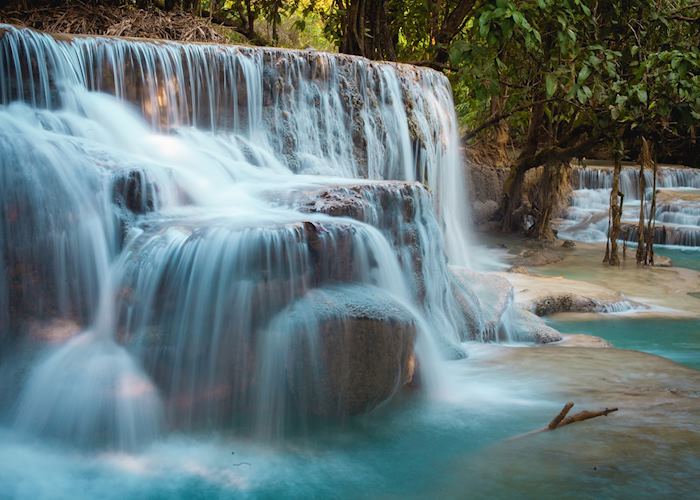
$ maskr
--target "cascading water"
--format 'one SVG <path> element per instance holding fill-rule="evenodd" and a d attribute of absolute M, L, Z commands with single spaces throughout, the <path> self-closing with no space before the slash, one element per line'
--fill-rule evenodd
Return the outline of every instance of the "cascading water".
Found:
<path fill-rule="evenodd" d="M 460 356 L 460 341 L 478 336 L 478 307 L 470 324 L 454 293 L 445 253 L 452 264 L 470 265 L 469 213 L 450 89 L 446 79 L 434 71 L 312 52 L 132 41 L 104 38 L 59 38 L 6 26 L 0 28 L 0 253 L 0 356 L 29 351 L 15 358 L 32 367 L 16 406 L 16 426 L 24 431 L 57 437 L 86 446 L 101 444 L 127 449 L 148 442 L 163 424 L 180 429 L 235 427 L 274 438 L 306 425 L 307 420 L 350 415 L 374 408 L 411 380 L 419 363 L 422 385 L 439 384 L 434 368 L 437 355 Z M 57 317 L 86 326 L 86 332 L 55 345 L 50 341 Z M 4 399 L 12 401 L 8 384 L 2 385 Z"/>
<path fill-rule="evenodd" d="M 668 167 L 660 167 L 656 182 L 658 192 L 657 196 L 655 242 L 661 244 L 700 248 L 700 171 L 688 168 Z M 572 173 L 571 183 L 573 190 L 570 204 L 563 218 L 559 223 L 559 230 L 562 237 L 586 241 L 605 241 L 608 227 L 608 212 L 610 192 L 612 184 L 612 170 L 603 168 L 576 168 Z M 624 196 L 623 231 L 622 238 L 633 242 L 637 241 L 637 227 L 641 198 L 645 199 L 646 218 L 649 218 L 651 191 L 653 184 L 653 172 L 645 171 L 645 193 L 639 193 L 639 167 L 623 167 L 619 183 Z"/>

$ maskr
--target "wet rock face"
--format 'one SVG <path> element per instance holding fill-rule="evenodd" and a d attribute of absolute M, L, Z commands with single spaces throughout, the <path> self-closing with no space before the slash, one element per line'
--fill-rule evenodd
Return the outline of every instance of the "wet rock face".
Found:
<path fill-rule="evenodd" d="M 562 339 L 559 332 L 545 324 L 543 320 L 533 313 L 522 308 L 514 300 L 514 288 L 506 278 L 493 273 L 479 273 L 456 267 L 451 267 L 455 282 L 455 293 L 459 298 L 463 313 L 472 327 L 473 334 L 471 339 L 487 342 L 500 341 L 511 341 L 532 342 L 540 344 L 556 342 Z"/>
<path fill-rule="evenodd" d="M 270 365 L 283 371 L 275 377 L 275 403 L 292 410 L 282 413 L 295 420 L 308 415 L 329 416 L 350 415 L 370 410 L 411 380 L 416 329 L 411 314 L 387 296 L 387 291 L 368 285 L 367 269 L 360 263 L 378 258 L 362 227 L 345 221 L 311 219 L 305 222 L 261 228 L 212 227 L 201 228 L 186 219 L 176 231 L 171 220 L 162 229 L 156 222 L 140 225 L 144 233 L 132 245 L 134 259 L 128 262 L 119 305 L 120 330 L 119 341 L 132 347 L 165 397 L 170 420 L 185 428 L 197 425 L 230 425 L 236 415 L 245 420 L 259 408 L 258 394 L 270 394 L 265 376 Z M 152 255 L 161 255 L 160 265 L 147 269 L 139 265 L 143 261 L 155 262 Z M 304 393 L 298 406 L 291 394 Z"/>
<path fill-rule="evenodd" d="M 341 320 L 325 321 L 321 327 L 321 337 L 323 341 L 322 356 L 327 366 L 328 386 L 318 401 L 315 411 L 323 415 L 356 415 L 370 410 L 388 399 L 401 388 L 411 382 L 414 374 L 415 360 L 413 348 L 416 335 L 415 324 L 400 318 L 382 319 L 352 317 Z"/>
<path fill-rule="evenodd" d="M 508 170 L 504 168 L 483 165 L 471 162 L 467 162 L 465 168 L 471 180 L 470 186 L 471 188 L 472 214 L 475 225 L 482 225 L 494 220 L 497 214 L 502 199 L 505 180 L 508 174 Z"/>
<path fill-rule="evenodd" d="M 292 198 L 292 203 L 302 211 L 353 218 L 379 227 L 397 231 L 401 228 L 390 226 L 396 226 L 401 222 L 412 222 L 416 215 L 416 207 L 417 199 L 425 192 L 425 188 L 416 183 L 396 181 L 379 181 L 354 185 L 338 185 L 297 193 Z"/>
<path fill-rule="evenodd" d="M 430 69 L 401 64 L 379 63 L 358 57 L 304 50 L 240 47 L 228 45 L 161 43 L 94 36 L 88 44 L 82 38 L 67 35 L 51 37 L 80 55 L 87 88 L 114 95 L 135 105 L 153 126 L 165 130 L 191 125 L 201 129 L 232 130 L 243 135 L 263 130 L 266 139 L 293 172 L 315 173 L 328 166 L 318 165 L 314 157 L 336 162 L 355 177 L 396 179 L 406 177 L 406 165 L 415 165 L 414 176 L 423 181 L 427 180 L 427 168 L 442 168 L 420 152 L 435 149 L 442 106 L 451 106 L 451 92 L 445 76 Z M 39 83 L 45 65 L 53 69 L 54 62 L 42 52 L 31 53 L 43 35 L 27 30 L 22 35 L 33 41 L 25 40 L 14 30 L 0 32 L 0 40 L 17 37 L 17 52 L 27 51 L 30 58 L 19 67 L 10 67 L 8 80 L 0 87 L 0 99 L 32 101 L 31 83 Z M 41 83 L 50 91 L 41 96 L 39 106 L 50 108 L 59 107 L 61 99 L 57 82 L 63 77 L 51 71 Z M 426 90 L 435 94 L 440 103 L 436 106 L 422 97 Z"/>
<path fill-rule="evenodd" d="M 289 202 L 295 207 L 303 212 L 320 213 L 336 217 L 347 217 L 364 222 L 380 230 L 396 250 L 401 264 L 411 271 L 417 297 L 422 300 L 425 294 L 424 260 L 427 251 L 425 238 L 426 230 L 422 225 L 434 223 L 425 216 L 424 211 L 432 211 L 428 195 L 424 187 L 420 184 L 395 181 L 383 181 L 355 185 L 333 186 L 293 194 Z M 442 254 L 437 258 L 445 258 Z"/>
<path fill-rule="evenodd" d="M 31 187 L 32 176 L 19 170 L 5 186 L 0 186 L 0 216 L 4 221 L 0 226 L 0 264 L 3 268 L 0 272 L 0 285 L 4 285 L 6 292 L 0 292 L 0 315 L 7 315 L 0 327 L 7 324 L 14 333 L 25 332 L 24 322 L 31 318 L 68 318 L 83 323 L 89 321 L 89 310 L 96 299 L 99 287 L 94 284 L 82 265 L 94 257 L 65 255 L 65 246 L 78 252 L 104 235 L 81 231 L 77 214 L 90 202 L 74 202 L 70 187 L 63 187 L 63 192 L 52 191 L 53 187 L 62 185 L 59 177 L 36 188 Z M 120 246 L 127 227 L 133 225 L 136 217 L 154 210 L 157 204 L 157 189 L 142 170 L 132 168 L 118 169 L 97 165 L 94 171 L 77 173 L 94 178 L 92 196 L 97 202 L 92 212 L 107 220 L 107 212 L 100 213 L 100 201 L 112 201 L 111 209 L 118 228 L 116 246 Z M 90 299 L 80 298 L 81 292 L 91 288 Z M 12 151 L 7 156 L 12 160 Z"/>
<path fill-rule="evenodd" d="M 135 169 L 116 173 L 112 185 L 114 203 L 118 206 L 123 208 L 135 214 L 142 214 L 153 211 L 156 207 L 156 203 L 157 193 L 155 184 L 148 180 L 144 171 L 135 170 Z"/>
<path fill-rule="evenodd" d="M 347 295 L 340 289 L 329 293 L 322 290 L 324 306 L 330 309 L 319 314 L 318 328 L 319 356 L 323 372 L 321 382 L 311 398 L 311 412 L 320 416 L 338 416 L 355 415 L 369 411 L 388 399 L 413 379 L 415 368 L 414 346 L 416 335 L 415 323 L 405 310 L 375 290 L 363 295 L 354 289 Z M 292 377 L 292 393 L 305 393 L 315 382 Z"/>

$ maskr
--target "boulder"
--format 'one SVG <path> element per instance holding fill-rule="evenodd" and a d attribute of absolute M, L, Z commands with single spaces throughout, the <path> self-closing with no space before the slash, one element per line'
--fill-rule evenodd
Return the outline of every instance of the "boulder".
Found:
<path fill-rule="evenodd" d="M 546 325 L 543 320 L 518 305 L 514 288 L 507 279 L 497 273 L 480 273 L 457 267 L 450 267 L 457 284 L 456 292 L 468 323 L 475 326 L 476 335 L 472 335 L 472 340 L 491 341 L 512 341 L 533 342 L 542 344 L 558 341 L 562 338 L 558 331 Z"/>
<path fill-rule="evenodd" d="M 502 327 L 503 318 L 512 300 L 512 288 L 507 281 L 497 277 L 493 280 L 491 274 L 475 272 L 465 268 L 455 266 L 451 266 L 450 270 L 453 276 L 453 289 L 466 320 L 469 330 L 468 338 L 472 340 L 487 341 L 505 340 L 501 334 L 503 334 Z"/>
<path fill-rule="evenodd" d="M 288 370 L 288 385 L 295 401 L 305 400 L 308 404 L 307 412 L 319 416 L 340 416 L 360 414 L 371 410 L 389 398 L 413 380 L 416 366 L 414 347 L 417 332 L 412 313 L 381 290 L 373 287 L 353 285 L 312 290 L 284 313 L 293 317 L 303 313 L 303 321 L 293 321 L 288 335 L 307 337 L 310 332 L 302 330 L 308 325 L 308 318 L 313 317 L 316 328 L 317 353 L 291 353 L 295 356 L 301 354 L 299 366 L 314 363 L 313 359 L 303 360 L 307 356 L 318 356 L 320 372 L 317 380 L 306 380 L 307 370 Z"/>
<path fill-rule="evenodd" d="M 356 285 L 368 271 L 363 264 L 363 227 L 343 219 L 311 217 L 306 221 L 243 229 L 224 219 L 218 221 L 172 220 L 143 222 L 142 233 L 132 244 L 132 258 L 126 262 L 124 293 L 120 294 L 120 341 L 134 346 L 146 369 L 164 395 L 169 418 L 179 426 L 226 425 L 234 417 L 246 420 L 260 408 L 259 395 L 267 394 L 288 410 L 271 410 L 275 415 L 299 417 L 306 415 L 351 415 L 372 409 L 412 379 L 414 367 L 413 352 L 416 330 L 411 313 L 379 288 Z M 273 376 L 265 366 L 278 365 L 280 372 Z M 314 376 L 307 371 L 310 366 L 318 367 Z M 265 340 L 275 334 L 275 341 Z M 179 285 L 186 279 L 188 287 Z"/>
<path fill-rule="evenodd" d="M 516 340 L 531 341 L 540 344 L 547 344 L 561 341 L 563 337 L 560 332 L 549 326 L 538 316 L 524 309 L 515 306 L 514 322 L 512 326 L 513 330 L 512 334 L 515 336 Z"/>

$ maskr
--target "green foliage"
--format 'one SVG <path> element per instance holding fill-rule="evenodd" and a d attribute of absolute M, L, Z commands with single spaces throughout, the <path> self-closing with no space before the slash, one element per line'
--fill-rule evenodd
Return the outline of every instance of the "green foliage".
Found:
<path fill-rule="evenodd" d="M 505 0 L 487 0 L 475 14 L 475 20 L 450 47 L 450 62 L 457 75 L 453 79 L 457 95 L 468 102 L 460 102 L 458 108 L 465 124 L 471 129 L 489 117 L 491 99 L 498 98 L 505 101 L 504 111 L 519 110 L 507 119 L 514 138 L 524 136 L 531 117 L 530 104 L 545 101 L 545 119 L 540 134 L 551 144 L 583 124 L 606 137 L 621 135 L 630 137 L 671 135 L 688 138 L 690 128 L 696 125 L 700 115 L 700 32 L 697 19 L 699 3 L 686 0 L 673 2 L 632 0 L 604 2 L 576 0 L 526 2 Z M 677 12 L 683 12 L 685 20 L 679 21 Z"/>
<path fill-rule="evenodd" d="M 554 145 L 582 127 L 608 139 L 619 137 L 633 142 L 641 135 L 679 144 L 692 142 L 700 116 L 700 3 L 696 0 L 426 0 L 108 0 L 115 4 L 129 4 L 143 8 L 181 9 L 211 18 L 244 36 L 253 43 L 325 50 L 341 49 L 349 37 L 362 39 L 343 50 L 372 57 L 390 57 L 401 61 L 424 63 L 447 72 L 453 84 L 457 111 L 465 129 L 474 129 L 498 115 L 504 115 L 514 144 L 525 143 L 535 104 L 541 104 L 543 119 L 538 121 L 538 141 L 541 146 Z M 51 0 L 21 0 L 37 5 Z M 372 12 L 374 20 L 356 12 Z"/>

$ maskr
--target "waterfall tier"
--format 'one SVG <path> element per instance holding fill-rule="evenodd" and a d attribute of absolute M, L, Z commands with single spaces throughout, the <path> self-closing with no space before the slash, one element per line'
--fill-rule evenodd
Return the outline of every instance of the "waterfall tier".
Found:
<path fill-rule="evenodd" d="M 422 388 L 440 384 L 435 357 L 461 355 L 460 341 L 485 337 L 480 305 L 465 283 L 456 286 L 447 265 L 470 263 L 467 199 L 450 87 L 445 77 L 431 70 L 314 52 L 87 37 L 54 36 L 6 26 L 0 28 L 0 258 L 0 356 L 13 363 L 0 397 L 16 408 L 17 428 L 87 446 L 98 444 L 126 449 L 145 442 L 167 429 L 232 428 L 270 438 L 305 430 L 313 423 L 372 410 L 411 381 L 418 366 Z M 85 333 L 66 332 L 67 321 L 83 326 Z M 18 400 L 9 386 L 23 385 Z"/>
<path fill-rule="evenodd" d="M 700 247 L 700 170 L 680 167 L 659 167 L 656 182 L 657 191 L 656 224 L 654 235 L 654 241 L 659 244 L 689 247 Z M 564 237 L 586 241 L 605 241 L 608 228 L 608 211 L 613 172 L 611 168 L 574 168 L 571 175 L 571 184 L 573 189 L 570 205 L 559 225 L 560 234 Z M 639 167 L 623 167 L 620 178 L 620 190 L 625 195 L 623 209 L 623 221 L 621 239 L 633 242 L 637 242 L 637 230 L 641 200 L 645 200 L 645 218 L 649 218 L 651 209 L 649 201 L 653 187 L 653 173 L 648 170 L 644 172 L 645 182 L 645 193 L 640 192 Z"/>

